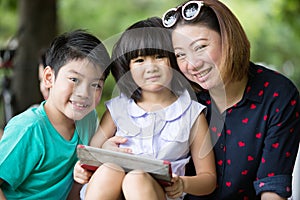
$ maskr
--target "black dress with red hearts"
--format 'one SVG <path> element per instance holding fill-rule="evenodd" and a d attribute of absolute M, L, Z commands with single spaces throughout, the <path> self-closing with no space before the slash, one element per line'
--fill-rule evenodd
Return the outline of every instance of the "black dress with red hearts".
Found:
<path fill-rule="evenodd" d="M 283 197 L 289 197 L 291 193 L 292 173 L 299 144 L 300 130 L 300 107 L 299 92 L 293 83 L 287 78 L 279 73 L 265 67 L 251 63 L 249 74 L 249 79 L 242 100 L 235 105 L 228 109 L 223 113 L 219 113 L 208 93 L 204 90 L 197 95 L 199 101 L 208 107 L 207 119 L 209 123 L 214 147 L 218 178 L 218 185 L 216 190 L 213 194 L 202 197 L 196 197 L 189 194 L 185 199 L 239 200 L 247 200 L 260 199 L 260 194 L 265 191 L 273 191 Z M 186 171 L 186 175 L 195 173 L 191 162 Z"/>

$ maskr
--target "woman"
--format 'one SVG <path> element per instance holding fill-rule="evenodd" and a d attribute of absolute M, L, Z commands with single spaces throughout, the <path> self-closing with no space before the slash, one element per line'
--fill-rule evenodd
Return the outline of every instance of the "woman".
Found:
<path fill-rule="evenodd" d="M 217 0 L 204 0 L 202 1 L 189 1 L 167 11 L 162 18 L 164 26 L 172 30 L 172 41 L 180 70 L 193 85 L 198 92 L 197 95 L 200 102 L 208 107 L 208 120 L 214 144 L 218 179 L 218 187 L 212 195 L 201 197 L 189 196 L 185 199 L 270 199 L 274 200 L 285 199 L 291 195 L 292 174 L 299 143 L 300 121 L 299 116 L 300 110 L 299 93 L 291 81 L 278 73 L 259 65 L 250 62 L 250 45 L 246 35 L 238 20 L 226 6 Z M 192 170 L 188 168 L 187 173 L 193 174 Z"/>

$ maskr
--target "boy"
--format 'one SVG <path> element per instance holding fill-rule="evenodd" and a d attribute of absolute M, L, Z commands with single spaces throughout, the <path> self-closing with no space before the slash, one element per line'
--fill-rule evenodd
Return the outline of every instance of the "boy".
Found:
<path fill-rule="evenodd" d="M 77 30 L 72 32 L 63 34 L 55 39 L 52 43 L 46 54 L 46 60 L 47 66 L 44 71 L 43 81 L 46 88 L 49 88 L 49 97 L 37 108 L 31 108 L 20 114 L 12 119 L 5 128 L 3 137 L 0 142 L 0 198 L 15 199 L 66 199 L 73 182 L 72 171 L 77 160 L 76 151 L 77 144 L 88 144 L 90 137 L 95 131 L 96 127 L 97 115 L 95 111 L 95 106 L 99 103 L 101 96 L 104 82 L 109 72 L 109 66 L 110 58 L 103 44 L 94 36 L 82 30 Z"/>

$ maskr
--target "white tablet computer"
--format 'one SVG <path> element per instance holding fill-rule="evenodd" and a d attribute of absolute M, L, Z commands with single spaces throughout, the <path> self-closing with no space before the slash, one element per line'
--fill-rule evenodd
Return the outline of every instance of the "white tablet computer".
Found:
<path fill-rule="evenodd" d="M 101 165 L 104 163 L 113 163 L 123 168 L 127 172 L 137 169 L 142 170 L 150 174 L 162 184 L 165 185 L 170 185 L 171 183 L 172 173 L 171 164 L 169 161 L 161 160 L 139 156 L 137 155 L 120 152 L 104 149 L 83 145 L 77 145 L 77 155 L 81 163 L 82 167 L 89 170 L 94 171 Z"/>

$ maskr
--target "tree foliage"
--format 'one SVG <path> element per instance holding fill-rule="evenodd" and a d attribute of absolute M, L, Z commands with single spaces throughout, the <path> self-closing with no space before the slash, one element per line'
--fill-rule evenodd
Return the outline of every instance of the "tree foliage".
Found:
<path fill-rule="evenodd" d="M 300 53 L 300 7 L 299 0 L 263 0 L 250 0 L 246 1 L 234 0 L 220 0 L 228 5 L 241 22 L 245 29 L 251 43 L 251 59 L 255 62 L 261 62 L 273 68 L 282 72 L 293 80 L 299 88 L 300 84 L 300 69 L 296 67 L 300 60 L 299 51 Z M 58 26 L 58 32 L 60 33 L 78 28 L 86 29 L 99 37 L 107 46 L 109 50 L 120 33 L 130 25 L 139 20 L 152 16 L 160 16 L 168 9 L 175 6 L 184 0 L 103 0 L 91 0 L 87 1 L 73 0 L 57 0 Z M 18 0 L 0 0 L 0 11 L 1 15 L 0 26 L 0 47 L 5 46 L 5 42 L 17 32 L 18 16 Z M 114 86 L 113 80 L 110 76 L 105 85 L 103 101 L 109 99 Z M 102 102 L 100 107 L 104 106 Z"/>
<path fill-rule="evenodd" d="M 297 66 L 297 63 L 300 63 L 300 59 L 299 55 L 300 49 L 300 5 L 298 0 L 288 0 L 284 1 L 280 0 L 266 0 L 262 1 L 258 0 L 246 1 L 242 1 L 224 0 L 225 3 L 230 6 L 245 28 L 251 44 L 251 59 L 255 62 L 263 63 L 272 68 L 281 72 L 292 79 L 296 85 L 300 88 L 300 70 Z"/>

